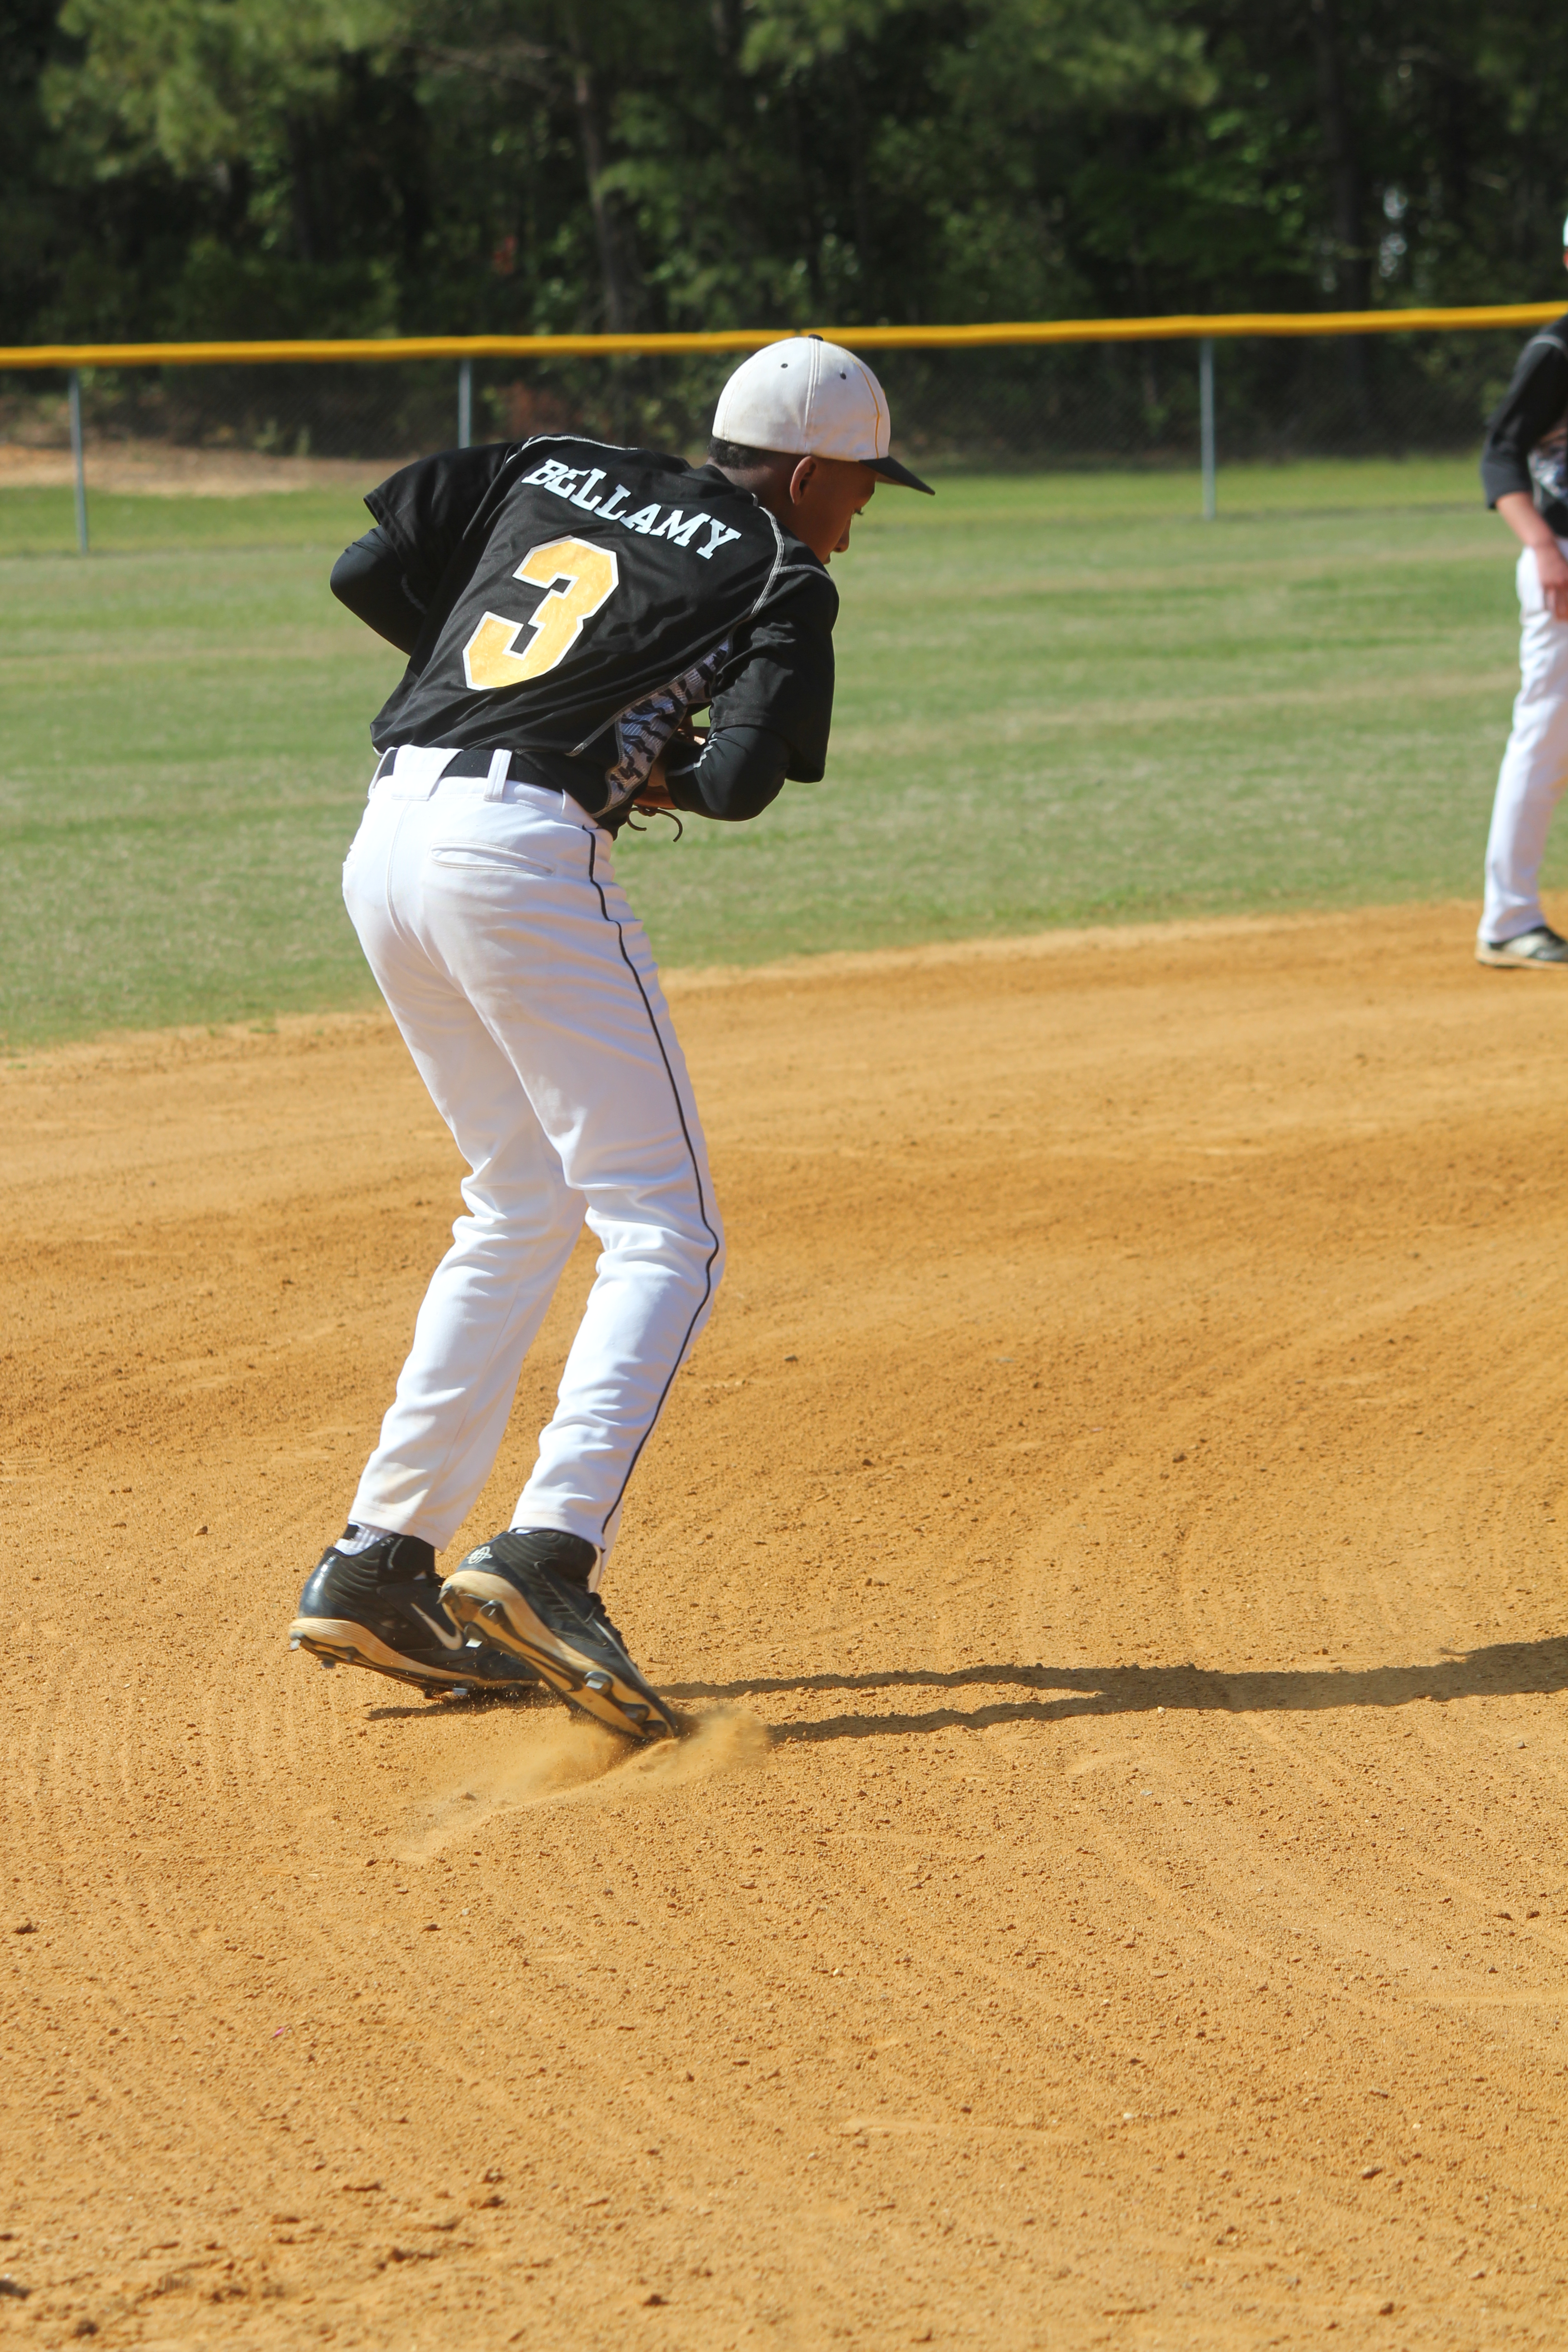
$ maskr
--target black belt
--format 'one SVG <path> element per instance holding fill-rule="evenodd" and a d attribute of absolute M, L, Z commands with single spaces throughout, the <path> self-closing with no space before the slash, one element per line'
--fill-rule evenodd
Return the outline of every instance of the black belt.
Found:
<path fill-rule="evenodd" d="M 456 751 L 443 771 L 443 777 L 468 778 L 489 778 L 494 751 L 475 749 Z M 510 755 L 505 781 L 533 785 L 536 789 L 549 790 L 552 787 L 540 784 L 537 777 L 531 775 L 520 762 L 520 755 L 514 752 Z M 391 773 L 399 746 L 394 746 L 381 753 L 372 783 Z"/>

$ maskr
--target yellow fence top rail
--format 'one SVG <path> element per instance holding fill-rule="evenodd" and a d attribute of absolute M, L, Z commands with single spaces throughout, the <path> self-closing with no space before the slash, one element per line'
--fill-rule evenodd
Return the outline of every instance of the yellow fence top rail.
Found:
<path fill-rule="evenodd" d="M 795 331 L 762 327 L 700 333 L 489 336 L 17 346 L 0 348 L 0 371 L 181 365 L 574 357 L 741 352 L 755 349 Z M 1547 323 L 1562 313 L 1561 302 L 1448 309 L 1394 309 L 1366 311 L 1200 315 L 919 327 L 871 326 L 823 329 L 829 339 L 859 349 L 936 349 L 1258 336 L 1270 338 L 1521 328 Z"/>

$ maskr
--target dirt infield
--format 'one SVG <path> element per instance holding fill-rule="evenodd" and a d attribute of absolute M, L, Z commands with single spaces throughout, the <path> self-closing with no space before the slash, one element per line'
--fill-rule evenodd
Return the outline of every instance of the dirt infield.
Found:
<path fill-rule="evenodd" d="M 4 1073 L 5 1476 L 5 1905 L 0 1916 L 0 2329 L 26 2345 L 482 2347 L 969 2346 L 1561 2345 L 1568 2335 L 1565 1633 L 1560 1573 L 1567 983 L 1474 967 L 1465 908 L 1171 929 L 863 961 L 675 990 L 731 1225 L 731 1279 L 628 1510 L 612 1601 L 644 1664 L 700 1723 L 689 1742 L 631 1759 L 552 1706 L 427 1706 L 392 1685 L 288 1655 L 282 1638 L 304 1570 L 337 1525 L 456 1203 L 454 1156 L 386 1024 L 370 1016 L 69 1049 Z M 464 1539 L 506 1519 L 570 1328 L 567 1300 L 526 1372 L 508 1453 Z"/>

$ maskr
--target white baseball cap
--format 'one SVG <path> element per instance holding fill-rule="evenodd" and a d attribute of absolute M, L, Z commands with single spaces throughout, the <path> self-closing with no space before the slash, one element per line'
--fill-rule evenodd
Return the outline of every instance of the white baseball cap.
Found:
<path fill-rule="evenodd" d="M 874 373 L 851 352 L 814 334 L 776 341 L 752 353 L 731 376 L 720 395 L 712 427 L 713 437 L 742 446 L 797 456 L 812 455 L 865 464 L 887 480 L 932 495 L 931 488 L 889 455 L 889 416 L 886 396 Z"/>

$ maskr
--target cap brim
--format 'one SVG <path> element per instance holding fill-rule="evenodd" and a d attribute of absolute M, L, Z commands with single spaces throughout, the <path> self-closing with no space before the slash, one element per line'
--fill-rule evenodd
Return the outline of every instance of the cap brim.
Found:
<path fill-rule="evenodd" d="M 930 495 L 935 495 L 934 490 L 912 472 L 890 456 L 862 460 L 871 470 L 890 482 Z"/>

